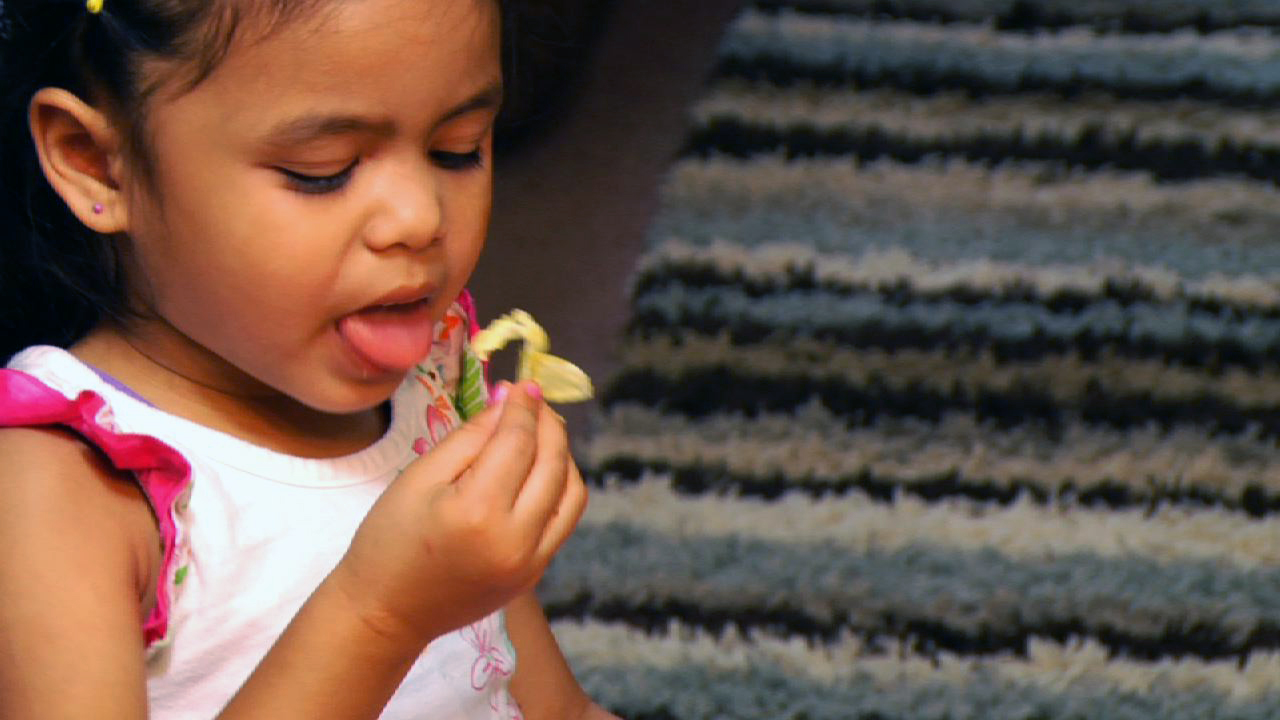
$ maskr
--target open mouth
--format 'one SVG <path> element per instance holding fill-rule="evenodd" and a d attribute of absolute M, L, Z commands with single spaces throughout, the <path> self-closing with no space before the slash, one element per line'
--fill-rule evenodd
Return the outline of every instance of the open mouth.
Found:
<path fill-rule="evenodd" d="M 411 369 L 426 357 L 432 346 L 435 320 L 430 296 L 411 302 L 371 306 L 343 317 L 337 323 L 338 333 L 359 358 L 376 371 L 401 374 Z"/>

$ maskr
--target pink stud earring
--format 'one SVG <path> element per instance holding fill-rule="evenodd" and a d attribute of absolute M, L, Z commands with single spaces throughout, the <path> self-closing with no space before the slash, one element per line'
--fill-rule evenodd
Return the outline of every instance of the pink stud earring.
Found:
<path fill-rule="evenodd" d="M 95 203 L 92 208 L 92 212 L 95 214 L 102 214 L 104 211 L 104 206 L 100 203 Z"/>

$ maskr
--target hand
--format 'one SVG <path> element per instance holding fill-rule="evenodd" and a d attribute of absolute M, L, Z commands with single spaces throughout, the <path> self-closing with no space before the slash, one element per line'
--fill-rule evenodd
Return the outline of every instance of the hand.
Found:
<path fill-rule="evenodd" d="M 522 383 L 510 389 L 504 402 L 483 412 L 408 467 L 373 506 L 329 581 L 338 583 L 371 627 L 392 641 L 425 645 L 431 639 L 489 614 L 535 585 L 546 567 L 576 525 L 586 505 L 586 488 L 571 456 L 563 422 L 542 400 L 536 384 Z"/>

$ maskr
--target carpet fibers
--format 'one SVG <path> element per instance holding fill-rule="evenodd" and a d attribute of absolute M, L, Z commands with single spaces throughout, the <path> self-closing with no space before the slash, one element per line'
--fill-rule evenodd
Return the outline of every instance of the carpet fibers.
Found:
<path fill-rule="evenodd" d="M 686 149 L 671 167 L 645 255 L 636 269 L 622 371 L 604 388 L 601 420 L 581 459 L 595 487 L 589 512 L 540 587 L 556 631 L 584 686 L 601 702 L 631 719 L 1136 720 L 1280 718 L 1280 241 L 1280 4 L 1269 0 L 761 0 L 743 9 L 723 40 L 714 77 L 693 109 Z"/>

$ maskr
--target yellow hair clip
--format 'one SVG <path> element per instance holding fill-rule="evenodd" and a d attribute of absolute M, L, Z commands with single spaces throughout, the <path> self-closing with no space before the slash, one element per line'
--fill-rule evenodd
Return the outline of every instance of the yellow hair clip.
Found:
<path fill-rule="evenodd" d="M 472 339 L 472 349 L 481 360 L 487 360 L 491 354 L 513 340 L 522 338 L 523 342 L 518 363 L 517 380 L 532 380 L 538 383 L 544 396 L 549 402 L 568 403 L 585 401 L 593 396 L 592 383 L 584 371 L 565 359 L 549 354 L 549 339 L 545 331 L 527 312 L 517 309 L 495 320 Z"/>
<path fill-rule="evenodd" d="M 86 7 L 89 13 L 94 14 L 98 14 L 103 10 L 104 0 L 86 0 Z"/>

